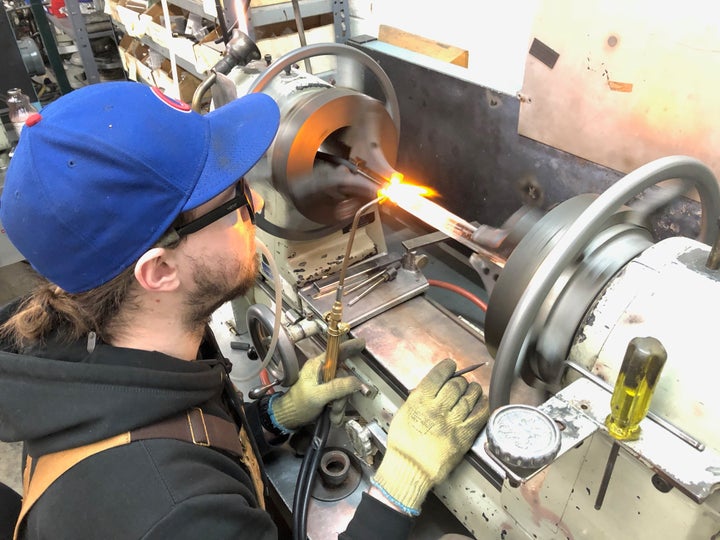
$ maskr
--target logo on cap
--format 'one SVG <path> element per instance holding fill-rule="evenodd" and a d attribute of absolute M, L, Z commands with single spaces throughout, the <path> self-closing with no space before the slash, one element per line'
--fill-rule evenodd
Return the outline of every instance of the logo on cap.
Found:
<path fill-rule="evenodd" d="M 188 104 L 180 100 L 177 100 L 170 97 L 163 93 L 161 89 L 157 87 L 151 87 L 152 92 L 163 102 L 171 107 L 176 110 L 183 112 L 190 112 L 191 108 Z"/>

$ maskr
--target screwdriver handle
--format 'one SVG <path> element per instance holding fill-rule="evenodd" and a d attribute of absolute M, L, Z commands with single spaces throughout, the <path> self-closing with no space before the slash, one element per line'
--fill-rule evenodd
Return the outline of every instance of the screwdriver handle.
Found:
<path fill-rule="evenodd" d="M 647 414 L 651 399 L 667 357 L 667 353 L 660 341 L 653 337 L 636 337 L 629 342 L 622 365 L 619 372 L 611 400 L 611 412 L 604 422 L 610 434 L 617 440 L 634 440 L 638 438 L 640 433 L 640 423 Z"/>

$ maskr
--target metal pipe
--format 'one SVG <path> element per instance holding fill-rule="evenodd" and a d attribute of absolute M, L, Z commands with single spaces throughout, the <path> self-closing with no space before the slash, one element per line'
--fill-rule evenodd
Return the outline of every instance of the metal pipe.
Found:
<path fill-rule="evenodd" d="M 210 88 L 214 83 L 218 75 L 213 71 L 202 81 L 195 91 L 193 95 L 191 107 L 194 112 L 201 113 L 201 103 L 203 98 L 205 94 Z"/>
<path fill-rule="evenodd" d="M 298 35 L 301 46 L 303 47 L 307 46 L 307 42 L 304 30 L 304 27 L 301 14 L 298 0 L 292 0 L 291 3 L 292 3 L 297 30 Z M 312 74 L 312 69 L 310 61 L 307 57 L 304 60 L 305 67 L 307 72 Z"/>
<path fill-rule="evenodd" d="M 336 298 L 330 312 L 325 316 L 328 323 L 328 333 L 326 354 L 322 371 L 323 381 L 326 382 L 333 379 L 336 372 L 339 349 L 340 337 L 350 329 L 346 324 L 342 323 L 342 304 L 343 288 L 352 246 L 360 218 L 369 209 L 378 203 L 382 197 L 378 197 L 359 208 L 356 212 L 350 229 L 346 247 L 345 255 L 341 266 L 341 270 L 336 291 Z"/>
<path fill-rule="evenodd" d="M 720 234 L 715 241 L 712 246 L 706 262 L 706 267 L 711 270 L 718 270 L 720 267 Z M 718 219 L 717 224 L 718 229 L 720 230 L 720 219 Z"/>
<path fill-rule="evenodd" d="M 357 210 L 354 216 L 350 230 L 345 253 L 341 267 L 336 294 L 336 301 L 342 299 L 344 282 L 346 275 L 350 257 L 353 242 L 360 219 L 368 209 L 379 203 L 384 197 L 377 197 L 364 205 Z"/>

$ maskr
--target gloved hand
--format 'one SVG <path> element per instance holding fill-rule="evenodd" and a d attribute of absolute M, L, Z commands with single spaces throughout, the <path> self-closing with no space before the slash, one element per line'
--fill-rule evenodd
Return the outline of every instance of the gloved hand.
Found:
<path fill-rule="evenodd" d="M 351 376 L 336 378 L 326 383 L 321 383 L 322 367 L 326 356 L 322 354 L 307 361 L 301 370 L 297 382 L 290 387 L 289 391 L 272 400 L 269 407 L 272 418 L 279 427 L 291 430 L 308 423 L 317 418 L 328 403 L 332 402 L 330 418 L 335 425 L 339 425 L 343 420 L 345 403 L 349 395 L 360 389 L 361 383 L 357 378 Z M 340 344 L 338 356 L 338 363 L 359 352 L 365 347 L 365 340 L 356 338 L 348 340 Z"/>
<path fill-rule="evenodd" d="M 421 504 L 432 487 L 441 482 L 458 463 L 469 449 L 488 420 L 489 408 L 487 400 L 482 398 L 482 387 L 476 382 L 469 383 L 463 376 L 452 377 L 456 367 L 453 359 L 445 359 L 432 368 L 400 408 L 391 423 L 388 435 L 387 450 L 373 482 L 393 503 L 404 511 L 413 515 L 419 514 Z"/>

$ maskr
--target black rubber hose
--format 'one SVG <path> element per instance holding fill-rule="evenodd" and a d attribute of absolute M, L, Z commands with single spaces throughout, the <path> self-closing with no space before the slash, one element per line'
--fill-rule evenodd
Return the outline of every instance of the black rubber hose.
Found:
<path fill-rule="evenodd" d="M 312 440 L 303 460 L 296 485 L 293 504 L 293 540 L 307 540 L 307 518 L 310 496 L 323 450 L 327 442 L 330 429 L 330 407 L 328 406 L 320 416 L 315 426 Z"/>

